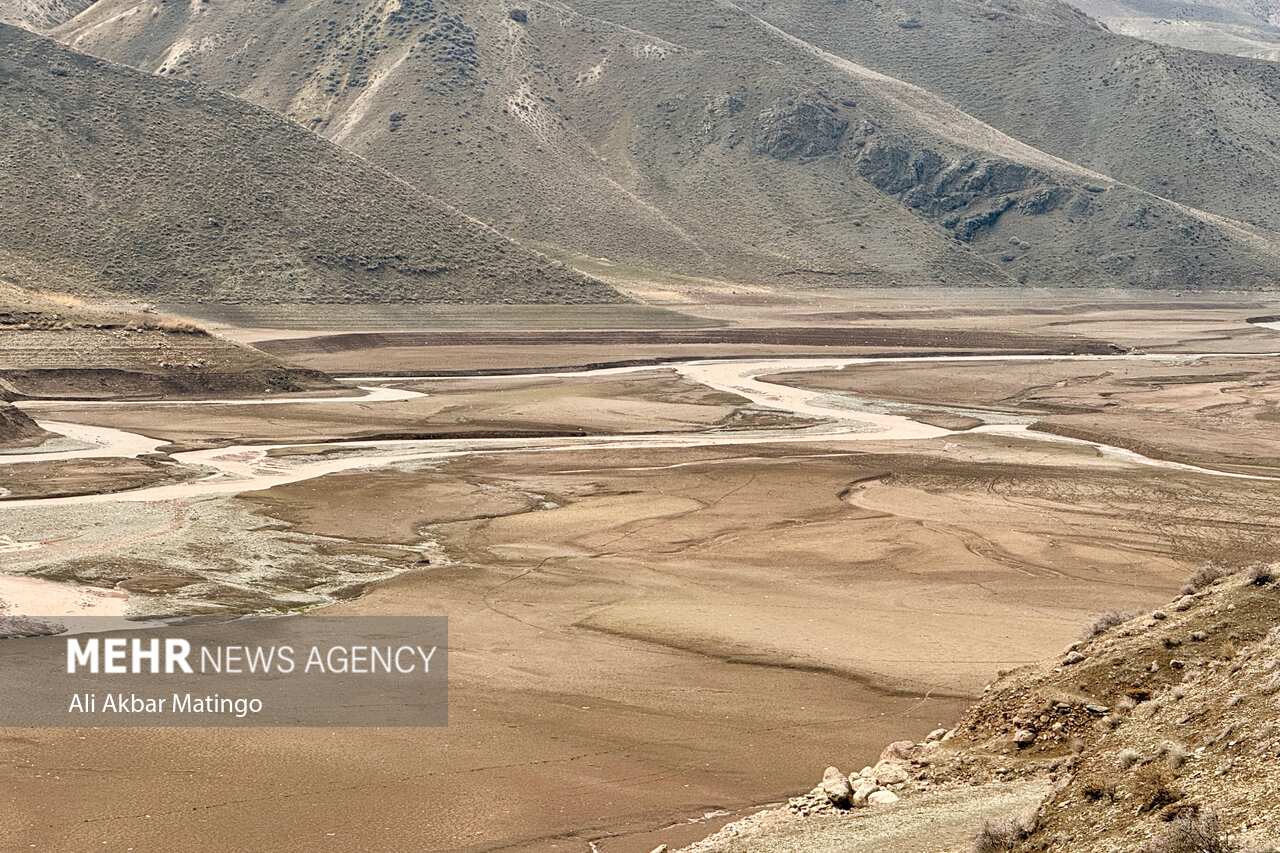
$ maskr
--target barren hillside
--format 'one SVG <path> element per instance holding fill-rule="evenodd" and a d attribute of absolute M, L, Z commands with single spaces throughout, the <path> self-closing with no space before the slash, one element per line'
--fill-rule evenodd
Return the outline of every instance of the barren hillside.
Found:
<path fill-rule="evenodd" d="M 1072 4 L 1104 23 L 1113 32 L 1179 47 L 1273 61 L 1280 60 L 1280 6 L 1273 0 L 1203 0 L 1199 2 L 1182 2 L 1178 0 L 1071 0 Z"/>
<path fill-rule="evenodd" d="M 72 46 L 168 77 L 200 81 L 274 109 L 521 240 L 623 273 L 639 268 L 778 284 L 898 285 L 928 283 L 1257 288 L 1269 286 L 1278 270 L 1274 235 L 1164 200 L 1110 172 L 1110 161 L 1093 156 L 1087 169 L 1059 157 L 1083 153 L 1026 134 L 1017 139 L 961 111 L 933 93 L 877 72 L 912 78 L 902 63 L 851 62 L 843 32 L 889 24 L 878 36 L 887 46 L 913 34 L 886 10 L 851 3 L 804 7 L 829 39 L 807 38 L 786 28 L 804 16 L 773 3 L 764 11 L 726 3 L 596 1 L 529 7 L 489 1 L 336 6 L 314 0 L 266 4 L 237 0 L 201 5 L 103 0 L 57 33 Z M 1045 3 L 1045 28 L 1112 38 L 1070 7 Z M 992 68 L 957 66 L 941 44 L 925 58 L 985 89 L 1000 89 Z M 1219 205 L 1219 213 L 1245 213 L 1258 194 L 1247 187 L 1242 206 Z M 1155 97 L 1178 102 L 1188 94 L 1176 89 Z"/>
<path fill-rule="evenodd" d="M 823 784 L 782 808 L 751 817 L 689 848 L 697 853 L 808 851 L 917 853 L 921 849 L 994 853 L 1001 851 L 1067 851 L 1086 853 L 1219 853 L 1275 851 L 1280 843 L 1280 816 L 1273 804 L 1280 783 L 1280 724 L 1276 724 L 1280 678 L 1280 581 L 1274 568 L 1262 563 L 1234 572 L 1210 565 L 1196 573 L 1175 602 L 1149 614 L 1101 614 L 1089 637 L 1050 661 L 1003 674 L 953 730 L 936 732 L 923 743 L 899 742 L 888 746 L 878 763 L 846 781 L 830 770 Z"/>
<path fill-rule="evenodd" d="M 0 0 L 0 23 L 10 24 L 38 31 L 63 23 L 92 4 L 92 0 Z"/>
<path fill-rule="evenodd" d="M 158 300 L 246 302 L 611 302 L 621 298 L 606 286 L 529 251 L 370 164 L 267 111 L 181 81 L 165 80 L 88 57 L 18 28 L 0 27 L 0 187 L 0 274 L 23 282 L 78 291 L 93 287 Z"/>
<path fill-rule="evenodd" d="M 1001 2 L 938 0 L 891 0 L 878 4 L 858 3 L 743 0 L 742 6 L 817 47 L 923 86 L 980 119 L 1029 144 L 1176 202 L 1272 229 L 1280 227 L 1280 64 L 1173 48 L 1112 33 L 1082 13 L 1055 0 Z"/>

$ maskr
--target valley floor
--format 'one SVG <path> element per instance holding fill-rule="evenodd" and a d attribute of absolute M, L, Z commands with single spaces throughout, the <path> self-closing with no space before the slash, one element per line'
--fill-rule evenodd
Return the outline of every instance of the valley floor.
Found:
<path fill-rule="evenodd" d="M 24 408 L 41 423 L 72 423 L 144 436 L 145 456 L 50 465 L 0 464 L 0 543 L 4 572 L 126 591 L 132 615 L 226 614 L 322 605 L 353 614 L 445 613 L 450 618 L 450 727 L 436 730 L 11 729 L 0 731 L 0 780 L 9 796 L 0 834 L 18 849 L 203 849 L 211 836 L 231 847 L 307 851 L 328 845 L 374 849 L 598 851 L 626 853 L 691 842 L 751 808 L 808 789 L 826 764 L 870 764 L 886 743 L 949 725 L 1001 670 L 1058 652 L 1097 612 L 1161 604 L 1192 569 L 1211 557 L 1246 562 L 1269 555 L 1280 521 L 1273 499 L 1280 377 L 1273 367 L 1280 333 L 1243 322 L 1276 306 L 1218 299 L 1194 305 L 1071 301 L 840 299 L 820 293 L 804 304 L 762 306 L 736 295 L 710 304 L 705 341 L 647 338 L 615 347 L 622 330 L 549 329 L 574 341 L 503 341 L 475 328 L 444 328 L 458 338 L 387 338 L 409 328 L 349 329 L 340 343 L 321 330 L 257 329 L 238 333 L 308 367 L 340 371 L 387 391 L 383 397 L 163 406 L 44 401 Z M 543 376 L 547 368 L 626 360 L 778 353 L 820 357 L 978 351 L 1132 354 L 1141 358 L 871 363 L 834 370 L 769 370 L 751 378 L 677 363 Z M 937 845 L 970 831 L 969 818 L 1037 792 L 993 787 L 947 813 Z M 895 850 L 920 849 L 904 829 L 858 817 L 847 829 Z M 822 329 L 823 344 L 764 335 L 727 345 L 712 332 L 769 328 Z M 911 424 L 911 432 L 869 432 L 863 420 Z M 1083 441 L 1023 432 L 1037 422 Z M 533 371 L 524 375 L 477 375 L 496 367 Z"/>

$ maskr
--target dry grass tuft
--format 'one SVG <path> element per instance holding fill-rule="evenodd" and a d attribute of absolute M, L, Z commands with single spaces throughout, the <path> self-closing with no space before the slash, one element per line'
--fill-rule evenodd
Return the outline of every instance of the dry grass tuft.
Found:
<path fill-rule="evenodd" d="M 1084 638 L 1086 639 L 1098 636 L 1113 628 L 1130 620 L 1140 615 L 1140 611 L 1122 612 L 1123 611 L 1109 611 L 1098 615 L 1094 621 L 1084 633 Z"/>
<path fill-rule="evenodd" d="M 1266 586 L 1272 583 L 1275 579 L 1275 573 L 1272 565 L 1259 561 L 1253 564 L 1246 569 L 1246 577 L 1249 583 L 1259 586 Z"/>
<path fill-rule="evenodd" d="M 1221 821 L 1216 813 L 1203 814 L 1196 810 L 1187 810 L 1172 819 L 1169 826 L 1142 847 L 1142 853 L 1231 853 L 1238 849 L 1228 834 L 1224 832 Z"/>
<path fill-rule="evenodd" d="M 1181 590 L 1182 595 L 1190 595 L 1207 587 L 1217 580 L 1235 574 L 1238 570 L 1211 562 L 1196 570 L 1192 575 L 1188 577 Z"/>
<path fill-rule="evenodd" d="M 985 820 L 975 839 L 972 847 L 973 853 L 1000 853 L 1014 850 L 1031 834 L 1025 822 L 1016 817 L 1009 816 L 1002 818 Z"/>
<path fill-rule="evenodd" d="M 1153 764 L 1144 765 L 1135 776 L 1132 791 L 1140 810 L 1144 812 L 1152 811 L 1180 801 L 1183 796 L 1172 771 L 1166 764 Z"/>

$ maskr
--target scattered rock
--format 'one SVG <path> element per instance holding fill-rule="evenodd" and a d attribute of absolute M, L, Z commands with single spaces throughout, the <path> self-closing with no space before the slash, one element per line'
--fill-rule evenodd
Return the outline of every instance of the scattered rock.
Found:
<path fill-rule="evenodd" d="M 836 767 L 832 766 L 825 770 L 821 787 L 822 791 L 832 804 L 841 807 L 848 807 L 851 802 L 853 791 L 848 779 Z"/>

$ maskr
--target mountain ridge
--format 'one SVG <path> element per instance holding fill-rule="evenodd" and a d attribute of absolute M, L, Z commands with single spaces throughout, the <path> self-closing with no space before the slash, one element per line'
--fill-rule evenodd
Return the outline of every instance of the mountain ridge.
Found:
<path fill-rule="evenodd" d="M 0 113 L 9 116 L 10 132 L 0 147 L 0 196 L 18 201 L 0 212 L 0 274 L 42 285 L 82 291 L 88 287 L 151 299 L 237 301 L 326 301 L 617 302 L 626 300 L 609 287 L 518 246 L 489 228 L 370 164 L 263 109 L 186 82 L 164 80 L 68 50 L 57 42 L 0 24 Z"/>

